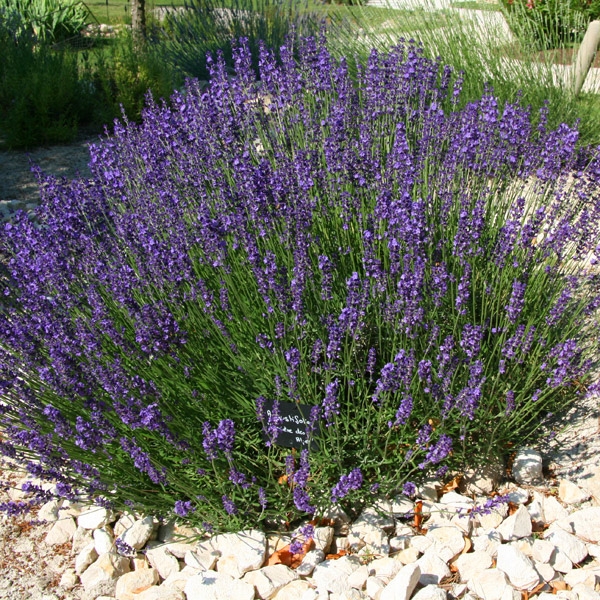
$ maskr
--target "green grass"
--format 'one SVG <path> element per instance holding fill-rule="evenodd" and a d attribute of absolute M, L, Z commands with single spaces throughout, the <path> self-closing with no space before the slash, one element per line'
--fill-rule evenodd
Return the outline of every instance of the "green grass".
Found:
<path fill-rule="evenodd" d="M 129 0 L 111 0 L 107 1 L 101 0 L 87 0 L 85 3 L 90 10 L 95 20 L 101 23 L 111 24 L 130 23 L 131 19 L 130 13 L 131 9 Z M 146 0 L 146 6 L 147 18 L 152 15 L 153 10 L 159 7 L 184 6 L 184 0 L 172 0 L 168 2 L 157 2 L 153 0 Z"/>
<path fill-rule="evenodd" d="M 482 2 L 478 2 L 474 0 L 466 0 L 462 1 L 458 0 L 450 4 L 451 8 L 456 8 L 477 10 L 490 11 L 501 11 L 500 5 L 495 3 Z"/>

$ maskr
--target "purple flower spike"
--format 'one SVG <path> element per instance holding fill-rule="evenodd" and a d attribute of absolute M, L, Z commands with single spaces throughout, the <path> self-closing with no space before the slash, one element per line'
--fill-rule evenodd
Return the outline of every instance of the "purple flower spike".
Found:
<path fill-rule="evenodd" d="M 346 496 L 351 490 L 357 490 L 362 486 L 363 480 L 363 476 L 360 469 L 356 468 L 347 475 L 342 475 L 340 479 L 332 491 L 331 496 L 331 500 L 334 504 Z"/>

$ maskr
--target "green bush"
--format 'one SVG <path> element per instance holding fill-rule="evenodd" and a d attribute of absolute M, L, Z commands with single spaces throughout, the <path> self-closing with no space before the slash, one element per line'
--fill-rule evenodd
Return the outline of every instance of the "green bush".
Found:
<path fill-rule="evenodd" d="M 96 58 L 93 68 L 93 77 L 94 85 L 99 94 L 99 101 L 96 107 L 96 120 L 106 123 L 121 115 L 121 109 L 129 119 L 139 121 L 148 91 L 156 98 L 169 98 L 174 88 L 183 83 L 182 77 L 176 75 L 173 68 L 165 63 L 156 44 L 151 40 L 142 45 L 137 44 L 129 31 L 119 33 L 109 46 L 96 53 Z"/>
<path fill-rule="evenodd" d="M 584 0 L 502 0 L 507 12 L 509 24 L 516 36 L 525 42 L 532 41 L 538 50 L 553 49 L 580 43 L 583 38 L 589 21 L 592 17 L 593 11 L 597 9 Z"/>
<path fill-rule="evenodd" d="M 247 37 L 254 56 L 257 55 L 259 41 L 263 41 L 267 46 L 277 48 L 284 44 L 292 31 L 296 37 L 312 35 L 317 32 L 322 24 L 322 17 L 320 13 L 310 11 L 294 0 L 255 0 L 249 3 L 242 0 L 233 0 L 228 8 L 223 8 L 220 0 L 192 0 L 190 4 L 186 4 L 183 12 L 174 12 L 167 17 L 165 24 L 166 39 L 162 43 L 163 54 L 168 63 L 187 76 L 192 76 L 204 80 L 208 79 L 208 69 L 206 63 L 206 53 L 222 51 L 228 68 L 233 68 L 232 55 L 232 40 Z M 255 61 L 254 68 L 258 67 Z"/>
<path fill-rule="evenodd" d="M 0 63 L 0 128 L 6 145 L 11 148 L 20 148 L 46 144 L 70 142 L 75 138 L 80 124 L 89 120 L 93 104 L 93 92 L 81 84 L 76 55 L 68 51 L 57 51 L 36 43 L 32 38 L 28 39 L 21 35 L 19 43 L 15 43 L 13 38 L 0 26 L 0 52 L 2 56 Z"/>
<path fill-rule="evenodd" d="M 63 41 L 78 35 L 87 23 L 91 14 L 83 2 L 72 0 L 0 0 L 0 9 L 17 13 L 21 18 L 18 35 L 27 32 L 31 33 L 40 41 L 46 43 L 54 43 Z"/>
<path fill-rule="evenodd" d="M 380 495 L 414 494 L 416 480 L 507 455 L 514 444 L 530 443 L 546 417 L 599 390 L 591 381 L 598 342 L 594 327 L 600 301 L 597 265 L 600 240 L 599 149 L 579 149 L 577 130 L 566 125 L 550 130 L 543 110 L 536 122 L 519 102 L 500 104 L 490 92 L 460 108 L 461 79 L 413 43 L 401 44 L 388 53 L 373 52 L 356 78 L 315 39 L 304 39 L 296 50 L 280 48 L 280 63 L 262 46 L 258 81 L 247 44 L 235 50 L 236 77 L 230 77 L 223 59 L 210 62 L 212 78 L 207 90 L 192 81 L 170 103 L 149 105 L 140 124 L 116 124 L 114 134 L 91 148 L 91 180 L 66 182 L 44 178 L 38 228 L 23 215 L 3 231 L 0 248 L 9 257 L 10 279 L 3 290 L 6 306 L 0 313 L 0 454 L 23 458 L 36 477 L 58 480 L 56 491 L 69 498 L 88 492 L 101 504 L 186 520 L 207 530 L 278 524 L 323 513 L 334 502 L 353 512 Z M 304 412 L 295 425 L 282 419 L 288 408 Z M 298 440 L 283 439 L 289 427 L 298 428 Z"/>

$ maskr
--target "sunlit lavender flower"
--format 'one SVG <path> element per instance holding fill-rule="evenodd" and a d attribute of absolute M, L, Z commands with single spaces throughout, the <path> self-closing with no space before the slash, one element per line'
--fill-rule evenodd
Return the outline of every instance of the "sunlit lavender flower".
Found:
<path fill-rule="evenodd" d="M 412 482 L 409 481 L 404 483 L 402 490 L 403 494 L 409 497 L 414 497 L 417 493 L 417 489 L 416 485 Z"/>
<path fill-rule="evenodd" d="M 296 507 L 299 511 L 304 512 L 311 514 L 315 512 L 315 507 L 310 504 L 310 498 L 308 492 L 303 488 L 299 487 L 295 487 L 293 491 L 293 497 L 294 503 Z"/>
<path fill-rule="evenodd" d="M 322 403 L 322 412 L 326 422 L 326 426 L 329 427 L 334 424 L 334 415 L 338 415 L 340 406 L 338 398 L 339 379 L 335 379 L 326 385 L 326 390 L 325 397 Z"/>
<path fill-rule="evenodd" d="M 191 501 L 183 501 L 179 500 L 175 502 L 173 512 L 177 515 L 183 518 L 187 516 L 191 512 L 195 509 Z"/>
<path fill-rule="evenodd" d="M 511 323 L 515 323 L 517 320 L 524 306 L 525 300 L 524 298 L 527 285 L 524 283 L 515 280 L 512 285 L 512 290 L 508 305 L 505 308 L 507 312 L 507 315 Z"/>
<path fill-rule="evenodd" d="M 360 468 L 356 468 L 349 473 L 349 474 L 341 476 L 338 482 L 332 490 L 331 496 L 331 500 L 334 504 L 346 496 L 351 490 L 357 490 L 362 486 L 363 480 L 363 476 Z"/>
<path fill-rule="evenodd" d="M 452 439 L 447 434 L 442 434 L 436 443 L 430 447 L 423 462 L 418 465 L 420 469 L 424 469 L 428 464 L 437 464 L 446 458 L 450 453 L 452 449 Z"/>

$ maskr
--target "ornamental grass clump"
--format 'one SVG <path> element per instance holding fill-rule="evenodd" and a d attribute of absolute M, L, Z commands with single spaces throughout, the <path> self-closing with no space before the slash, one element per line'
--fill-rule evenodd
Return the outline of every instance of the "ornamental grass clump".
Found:
<path fill-rule="evenodd" d="M 68 498 L 85 493 L 101 504 L 183 519 L 206 530 L 280 524 L 323 513 L 333 502 L 354 510 L 380 496 L 413 495 L 417 481 L 506 455 L 513 444 L 527 442 L 545 418 L 595 390 L 589 385 L 597 343 L 592 329 L 600 297 L 594 253 L 599 249 L 598 151 L 577 148 L 577 131 L 566 125 L 548 131 L 544 111 L 535 119 L 517 102 L 499 106 L 491 91 L 459 111 L 460 79 L 438 61 L 427 60 L 418 44 L 402 42 L 387 54 L 373 53 L 353 80 L 345 61 L 332 58 L 322 40 L 307 38 L 297 48 L 281 47 L 279 62 L 267 47 L 260 48 L 258 80 L 245 42 L 235 48 L 235 78 L 229 75 L 220 57 L 210 61 L 211 85 L 202 91 L 194 80 L 166 106 L 149 102 L 141 124 L 117 123 L 113 133 L 91 148 L 90 180 L 63 181 L 40 175 L 42 202 L 35 224 L 23 215 L 2 234 L 8 266 L 3 287 L 5 303 L 0 316 L 2 451 L 7 458 L 21 458 L 35 478 L 57 480 L 56 492 Z"/>

